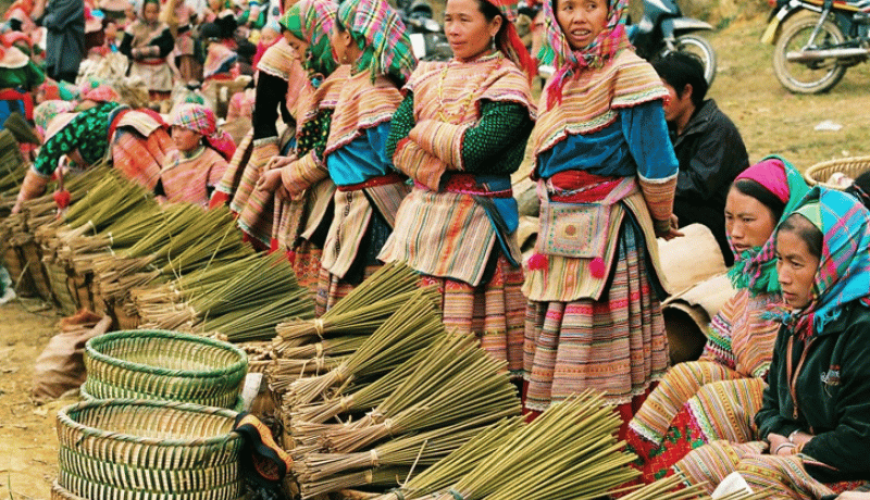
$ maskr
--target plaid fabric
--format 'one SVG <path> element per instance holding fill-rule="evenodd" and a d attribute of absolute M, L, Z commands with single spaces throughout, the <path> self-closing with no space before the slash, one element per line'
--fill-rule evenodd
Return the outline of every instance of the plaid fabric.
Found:
<path fill-rule="evenodd" d="M 800 203 L 799 209 L 809 203 L 818 202 L 820 207 L 823 238 L 822 253 L 818 270 L 814 279 L 811 304 L 800 311 L 791 311 L 782 306 L 776 307 L 772 314 L 801 338 L 821 334 L 828 323 L 838 318 L 843 306 L 858 299 L 870 308 L 870 212 L 855 198 L 842 192 L 821 187 L 812 189 Z"/>
<path fill-rule="evenodd" d="M 741 254 L 735 251 L 729 236 L 728 240 L 737 260 L 728 274 L 735 288 L 748 288 L 754 293 L 778 293 L 781 289 L 777 279 L 775 252 L 774 245 L 775 239 L 772 235 L 765 244 L 758 249 L 747 250 Z M 762 164 L 767 168 L 781 168 L 785 171 L 785 175 L 789 197 L 781 220 L 788 216 L 797 206 L 809 189 L 801 174 L 787 161 L 781 157 L 773 155 L 764 158 L 761 162 L 748 169 L 760 168 Z M 770 174 L 769 178 L 775 177 Z"/>
<path fill-rule="evenodd" d="M 309 46 L 304 57 L 300 54 L 303 65 L 308 72 L 314 86 L 319 86 L 319 82 L 333 71 L 337 65 L 333 57 L 332 50 L 328 36 L 332 29 L 336 17 L 337 5 L 329 0 L 301 0 L 289 9 L 278 22 L 295 37 L 308 42 Z"/>
<path fill-rule="evenodd" d="M 359 59 L 357 69 L 361 71 L 366 69 L 370 70 L 372 82 L 380 75 L 389 74 L 404 82 L 408 79 L 417 62 L 404 24 L 396 11 L 384 0 L 346 0 L 338 10 L 337 19 L 350 33 L 363 49 L 363 53 Z"/>
<path fill-rule="evenodd" d="M 44 137 L 48 128 L 49 123 L 57 116 L 62 113 L 67 113 L 72 111 L 77 104 L 75 101 L 51 100 L 40 103 L 34 110 L 34 120 L 38 132 Z"/>
<path fill-rule="evenodd" d="M 209 145 L 229 161 L 235 152 L 234 142 L 227 132 L 218 130 L 216 126 L 216 119 L 212 110 L 205 106 L 197 104 L 183 104 L 176 107 L 173 111 L 170 122 L 171 126 L 178 126 L 189 129 L 204 136 Z"/>
<path fill-rule="evenodd" d="M 585 68 L 600 69 L 621 50 L 631 48 L 625 33 L 624 25 L 625 21 L 624 13 L 629 0 L 613 0 L 610 10 L 606 28 L 600 32 L 596 39 L 587 47 L 578 51 L 572 50 L 557 20 L 554 10 L 554 2 L 544 2 L 545 30 L 544 42 L 554 55 L 554 62 L 558 70 L 551 80 L 547 88 L 547 98 L 549 107 L 561 100 L 562 89 L 569 75 L 579 75 Z"/>

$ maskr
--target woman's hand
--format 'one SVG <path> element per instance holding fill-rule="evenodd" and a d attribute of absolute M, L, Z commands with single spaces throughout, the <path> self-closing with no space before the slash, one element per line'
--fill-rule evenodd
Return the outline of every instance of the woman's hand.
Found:
<path fill-rule="evenodd" d="M 263 172 L 257 181 L 256 185 L 256 189 L 262 191 L 273 192 L 281 185 L 281 172 L 277 169 L 271 169 Z"/>
<path fill-rule="evenodd" d="M 785 456 L 794 454 L 796 445 L 789 441 L 788 437 L 773 433 L 768 434 L 768 440 L 770 443 L 770 454 L 773 455 Z"/>
<path fill-rule="evenodd" d="M 793 443 L 798 446 L 802 446 L 809 442 L 814 436 L 811 434 L 800 431 L 796 431 L 790 435 L 788 439 Z"/>
<path fill-rule="evenodd" d="M 282 168 L 298 160 L 295 154 L 294 155 L 284 156 L 276 156 L 271 159 L 267 164 L 265 170 L 273 170 Z"/>

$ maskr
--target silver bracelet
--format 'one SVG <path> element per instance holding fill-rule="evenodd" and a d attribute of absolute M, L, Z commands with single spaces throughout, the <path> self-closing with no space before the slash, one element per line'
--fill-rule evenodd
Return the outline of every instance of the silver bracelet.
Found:
<path fill-rule="evenodd" d="M 772 455 L 778 455 L 778 453 L 781 449 L 786 448 L 796 448 L 796 445 L 790 442 L 784 442 L 778 446 L 773 450 Z"/>

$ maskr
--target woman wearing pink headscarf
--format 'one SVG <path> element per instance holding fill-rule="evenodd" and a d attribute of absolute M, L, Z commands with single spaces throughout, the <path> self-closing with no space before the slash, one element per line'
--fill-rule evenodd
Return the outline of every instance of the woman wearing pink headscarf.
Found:
<path fill-rule="evenodd" d="M 670 467 L 693 449 L 713 440 L 746 441 L 753 426 L 752 419 L 761 406 L 764 381 L 770 366 L 778 324 L 765 314 L 769 305 L 782 301 L 777 277 L 772 235 L 777 223 L 799 203 L 808 189 L 802 177 L 790 164 L 777 157 L 769 157 L 740 174 L 732 185 L 726 200 L 725 214 L 727 238 L 737 260 L 728 275 L 737 291 L 711 321 L 705 351 L 699 361 L 679 364 L 671 368 L 629 424 L 628 442 L 640 458 L 644 481 L 648 483 L 670 473 Z"/>

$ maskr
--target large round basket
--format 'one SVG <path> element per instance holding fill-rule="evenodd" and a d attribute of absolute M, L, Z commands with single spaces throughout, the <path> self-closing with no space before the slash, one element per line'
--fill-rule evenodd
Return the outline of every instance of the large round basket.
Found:
<path fill-rule="evenodd" d="M 235 500 L 244 494 L 244 481 L 240 474 L 240 453 L 244 444 L 241 436 L 232 431 L 237 413 L 226 409 L 177 402 L 137 400 L 93 400 L 69 406 L 58 413 L 59 465 L 58 490 L 53 492 L 53 498 L 73 498 L 125 500 Z"/>
<path fill-rule="evenodd" d="M 862 174 L 870 170 L 870 156 L 866 157 L 858 157 L 838 159 L 819 163 L 812 166 L 807 169 L 804 175 L 805 179 L 811 187 L 817 185 L 833 189 L 843 190 L 844 186 L 827 182 L 834 173 L 841 173 L 852 179 L 856 178 Z"/>
<path fill-rule="evenodd" d="M 116 331 L 87 341 L 85 361 L 88 376 L 83 389 L 91 397 L 98 399 L 123 398 L 148 399 L 179 401 L 226 408 L 235 408 L 247 370 L 247 358 L 243 351 L 225 342 L 181 333 L 155 330 Z"/>

